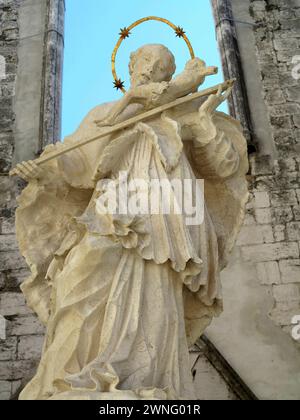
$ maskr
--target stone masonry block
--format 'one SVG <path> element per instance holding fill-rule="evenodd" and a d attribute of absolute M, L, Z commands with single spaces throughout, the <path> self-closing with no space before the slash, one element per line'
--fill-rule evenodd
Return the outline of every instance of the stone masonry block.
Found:
<path fill-rule="evenodd" d="M 273 293 L 274 297 L 277 302 L 289 301 L 299 301 L 300 299 L 300 286 L 296 284 L 283 284 L 281 285 L 274 285 L 273 288 Z"/>
<path fill-rule="evenodd" d="M 281 224 L 282 225 L 275 225 L 273 229 L 274 233 L 274 238 L 276 242 L 286 241 L 286 229 L 285 225 Z"/>
<path fill-rule="evenodd" d="M 19 338 L 18 347 L 18 359 L 23 360 L 32 360 L 34 359 L 39 360 L 41 355 L 44 338 L 43 336 L 24 336 Z"/>
<path fill-rule="evenodd" d="M 35 315 L 30 315 L 28 316 L 21 316 L 17 317 L 12 321 L 10 323 L 8 327 L 8 333 L 12 336 L 36 335 L 40 335 L 44 334 L 45 330 L 44 326 L 43 326 Z"/>
<path fill-rule="evenodd" d="M 290 260 L 283 260 L 279 262 L 279 266 L 281 275 L 282 282 L 285 283 L 300 283 L 300 259 L 292 259 Z"/>
<path fill-rule="evenodd" d="M 260 224 L 267 224 L 271 223 L 272 218 L 271 215 L 271 210 L 268 208 L 264 208 L 262 209 L 255 209 L 255 218 L 257 223 Z"/>
<path fill-rule="evenodd" d="M 289 241 L 300 240 L 300 222 L 292 222 L 287 224 L 287 233 Z"/>
<path fill-rule="evenodd" d="M 272 192 L 271 195 L 271 205 L 274 207 L 297 205 L 298 203 L 295 190 L 287 190 L 289 191 Z"/>
<path fill-rule="evenodd" d="M 259 280 L 262 285 L 267 285 L 280 284 L 281 280 L 280 279 L 280 274 L 278 264 L 278 262 L 274 261 L 269 261 L 271 262 L 267 262 L 259 263 L 257 265 L 257 272 Z"/>
<path fill-rule="evenodd" d="M 12 360 L 16 359 L 17 341 L 17 337 L 9 337 L 5 340 L 0 340 L 0 361 Z"/>
<path fill-rule="evenodd" d="M 17 242 L 16 237 L 15 235 L 0 235 L 0 252 L 2 251 L 6 252 L 7 251 L 13 251 L 18 250 L 18 246 Z"/>
<path fill-rule="evenodd" d="M 276 207 L 272 208 L 272 223 L 276 225 L 281 224 L 285 224 L 292 221 L 294 217 L 293 214 L 292 209 L 290 206 L 287 206 L 283 207 Z"/>
<path fill-rule="evenodd" d="M 24 360 L 21 360 L 17 361 L 0 361 L 0 379 L 3 380 L 17 380 L 22 379 L 26 376 L 28 376 L 28 373 L 33 371 L 32 370 L 36 367 L 36 361 Z"/>
<path fill-rule="evenodd" d="M 244 260 L 252 263 L 257 262 L 264 262 L 284 259 L 293 258 L 299 258 L 299 248 L 298 243 L 294 242 L 287 243 L 283 242 L 282 243 L 266 244 L 245 246 L 241 247 L 242 256 Z"/>
<path fill-rule="evenodd" d="M 13 268 L 15 269 L 26 268 L 27 266 L 25 259 L 20 255 L 18 251 L 9 251 L 7 252 L 0 252 L 0 271 L 4 271 Z"/>
<path fill-rule="evenodd" d="M 291 325 L 293 317 L 298 314 L 300 313 L 300 306 L 297 311 L 293 310 L 286 311 L 282 311 L 278 309 L 274 309 L 270 314 L 270 315 L 273 320 L 277 325 L 284 326 Z"/>
<path fill-rule="evenodd" d="M 296 221 L 300 221 L 300 205 L 296 206 L 295 207 L 294 205 L 293 210 L 294 217 Z"/>
<path fill-rule="evenodd" d="M 9 400 L 11 396 L 11 382 L 9 381 L 0 381 L 0 401 L 2 401 Z"/>
<path fill-rule="evenodd" d="M 0 314 L 5 317 L 7 316 L 22 315 L 28 314 L 31 313 L 30 309 L 26 306 L 25 299 L 22 293 L 9 292 L 5 292 L 0 295 Z"/>
<path fill-rule="evenodd" d="M 258 191 L 254 193 L 255 201 L 254 199 L 254 204 L 256 208 L 265 208 L 270 207 L 270 200 L 268 192 L 262 191 Z"/>

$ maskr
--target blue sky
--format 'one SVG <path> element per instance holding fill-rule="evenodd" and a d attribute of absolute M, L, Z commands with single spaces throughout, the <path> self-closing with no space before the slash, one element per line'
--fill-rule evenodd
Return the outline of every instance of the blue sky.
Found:
<path fill-rule="evenodd" d="M 66 0 L 65 54 L 64 65 L 62 137 L 72 133 L 78 126 L 89 110 L 99 104 L 120 98 L 123 94 L 113 88 L 111 69 L 111 54 L 118 39 L 120 29 L 143 17 L 152 15 L 166 18 L 175 24 L 183 27 L 193 46 L 196 55 L 206 61 L 207 65 L 215 65 L 219 67 L 219 74 L 215 76 L 210 76 L 202 87 L 208 87 L 223 81 L 220 59 L 215 36 L 215 28 L 209 0 L 153 0 L 149 1 L 137 0 L 114 0 L 110 2 L 105 0 Z M 132 35 L 124 41 L 118 53 L 116 66 L 118 75 L 129 86 L 128 64 L 130 53 L 146 43 L 161 43 L 167 46 L 175 55 L 178 73 L 182 71 L 186 62 L 189 58 L 189 52 L 183 40 L 175 37 L 173 30 L 168 26 L 158 22 L 147 22 L 132 31 Z M 220 109 L 226 112 L 226 105 L 222 104 Z"/>

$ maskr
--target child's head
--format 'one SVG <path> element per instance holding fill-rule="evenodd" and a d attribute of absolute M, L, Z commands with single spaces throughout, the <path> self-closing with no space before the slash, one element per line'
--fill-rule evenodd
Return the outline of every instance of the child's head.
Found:
<path fill-rule="evenodd" d="M 170 81 L 176 69 L 175 60 L 174 56 L 165 46 L 158 44 L 148 44 L 138 49 L 138 50 L 131 54 L 129 68 L 132 86 L 135 86 L 155 82 Z"/>

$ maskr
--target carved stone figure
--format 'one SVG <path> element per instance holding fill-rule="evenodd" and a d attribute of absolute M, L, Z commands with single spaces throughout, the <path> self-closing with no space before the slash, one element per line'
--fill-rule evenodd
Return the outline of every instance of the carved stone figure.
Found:
<path fill-rule="evenodd" d="M 216 94 L 171 109 L 151 119 L 79 148 L 39 166 L 33 161 L 17 165 L 17 174 L 29 182 L 19 199 L 16 219 L 17 235 L 21 251 L 30 267 L 32 273 L 22 286 L 27 302 L 47 328 L 43 353 L 37 373 L 21 394 L 20 399 L 67 399 L 195 399 L 188 349 L 222 310 L 220 272 L 225 266 L 243 220 L 244 208 L 248 195 L 245 177 L 248 167 L 246 143 L 239 123 L 216 109 L 231 93 L 230 87 L 224 93 L 221 88 Z M 207 75 L 215 73 L 217 68 L 208 67 L 198 58 L 188 61 L 183 72 L 173 79 L 175 61 L 171 52 L 162 45 L 145 45 L 132 54 L 130 62 L 131 88 L 120 101 L 99 105 L 89 113 L 76 132 L 62 143 L 46 147 L 43 156 L 97 134 L 108 126 L 197 91 Z M 99 211 L 97 203 L 103 193 L 108 179 L 118 182 L 120 172 L 127 173 L 129 179 L 188 180 L 204 179 L 204 221 L 197 225 L 187 225 L 186 214 L 106 214 Z"/>

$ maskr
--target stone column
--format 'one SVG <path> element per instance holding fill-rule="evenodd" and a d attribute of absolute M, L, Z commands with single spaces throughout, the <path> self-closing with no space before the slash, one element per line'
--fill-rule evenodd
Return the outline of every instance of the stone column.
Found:
<path fill-rule="evenodd" d="M 252 133 L 252 127 L 248 102 L 247 91 L 246 91 L 237 38 L 236 32 L 230 0 L 211 0 L 216 26 L 216 34 L 220 51 L 224 76 L 225 79 L 230 79 L 235 78 L 236 80 L 235 88 L 232 95 L 229 99 L 229 109 L 232 116 L 241 122 L 244 130 L 244 134 L 250 144 L 253 142 Z"/>
<path fill-rule="evenodd" d="M 39 140 L 40 152 L 48 144 L 54 143 L 60 140 L 61 132 L 62 80 L 64 40 L 64 22 L 65 4 L 64 0 L 47 0 L 47 17 L 44 47 L 44 62 L 42 80 L 42 98 L 40 120 L 40 131 Z"/>

